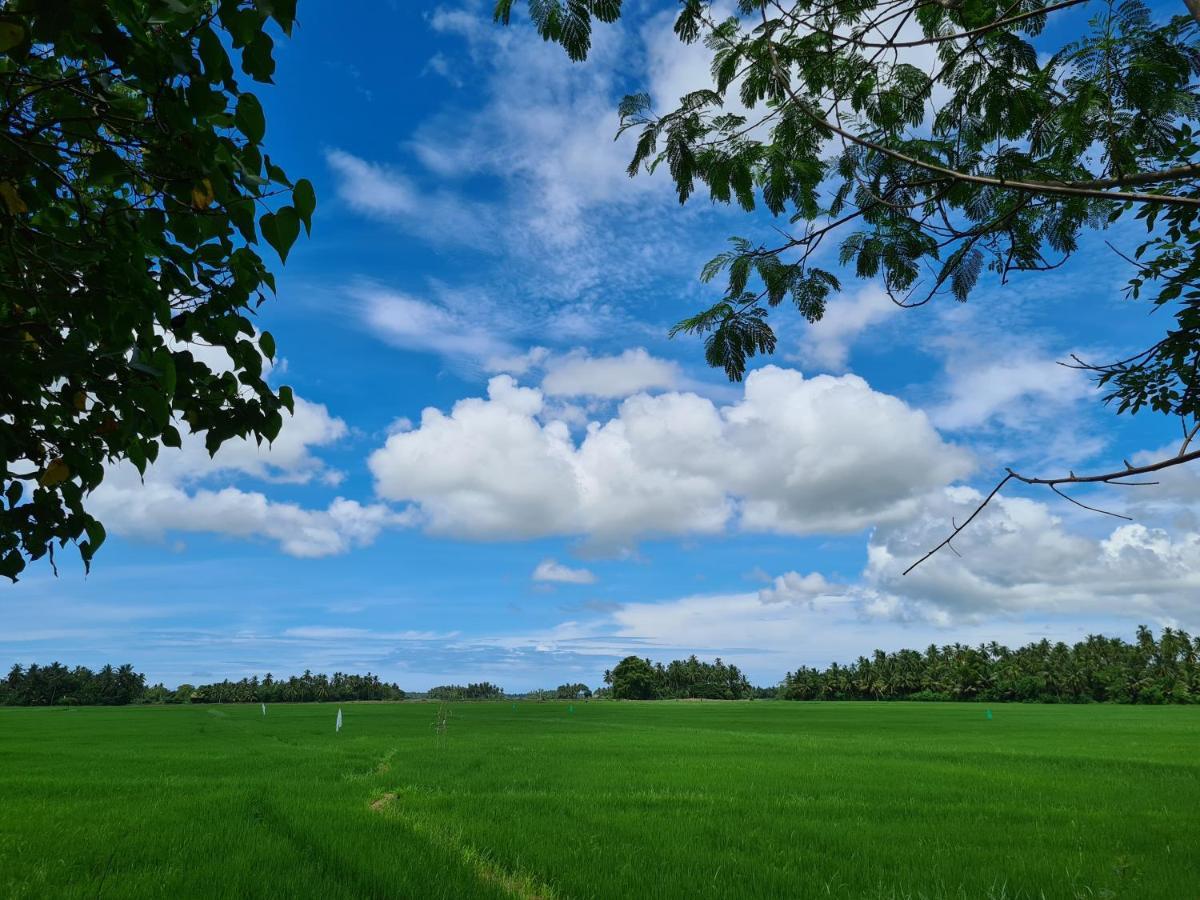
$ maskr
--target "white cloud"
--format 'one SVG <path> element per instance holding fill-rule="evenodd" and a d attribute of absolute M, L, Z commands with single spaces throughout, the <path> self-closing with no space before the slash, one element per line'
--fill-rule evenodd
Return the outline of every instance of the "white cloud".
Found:
<path fill-rule="evenodd" d="M 334 485 L 343 477 L 313 454 L 313 449 L 334 443 L 347 435 L 347 425 L 321 405 L 296 397 L 294 414 L 285 414 L 283 427 L 274 442 L 260 444 L 245 438 L 230 439 L 210 458 L 202 437 L 181 428 L 181 448 L 162 448 L 158 460 L 147 468 L 144 479 L 128 461 L 112 466 L 89 500 L 90 509 L 112 533 L 160 541 L 173 532 L 203 532 L 238 538 L 259 538 L 276 542 L 284 553 L 299 557 L 319 557 L 341 553 L 373 542 L 382 529 L 410 523 L 413 514 L 378 504 L 365 505 L 338 496 L 323 509 L 308 509 L 297 504 L 272 500 L 264 493 L 231 486 L 215 487 L 207 485 L 241 475 L 269 482 L 301 484 L 315 480 Z"/>
<path fill-rule="evenodd" d="M 1054 359 L 1021 354 L 991 360 L 953 359 L 948 366 L 948 396 L 930 412 L 931 417 L 940 428 L 957 430 L 975 428 L 998 421 L 1006 427 L 1019 427 L 1033 420 L 1057 414 L 1095 392 L 1082 372 L 1059 365 Z"/>
<path fill-rule="evenodd" d="M 421 125 L 411 143 L 412 151 L 427 170 L 446 180 L 482 173 L 500 178 L 510 191 L 508 214 L 522 223 L 521 242 L 533 239 L 543 248 L 577 247 L 594 234 L 586 212 L 599 204 L 632 201 L 649 189 L 647 182 L 630 182 L 623 171 L 628 162 L 628 147 L 613 140 L 619 124 L 615 107 L 621 91 L 615 80 L 621 60 L 628 58 L 629 45 L 620 26 L 597 29 L 588 63 L 572 64 L 557 46 L 545 44 L 532 29 L 520 23 L 509 29 L 488 28 L 482 17 L 442 10 L 430 20 L 435 29 L 461 34 L 468 39 L 479 71 L 475 83 L 486 103 L 471 111 L 454 110 Z"/>
<path fill-rule="evenodd" d="M 964 522 L 983 497 L 974 489 L 958 487 L 930 497 L 926 508 L 909 522 L 882 526 L 872 534 L 862 588 L 873 593 L 884 614 L 949 622 L 975 619 L 985 615 L 1023 613 L 1123 614 L 1146 619 L 1195 615 L 1195 598 L 1200 590 L 1200 532 L 1173 533 L 1139 524 L 1123 524 L 1098 537 L 1070 528 L 1049 504 L 1020 497 L 999 495 L 953 543 L 957 554 L 945 548 L 905 577 L 901 572 L 947 536 L 954 522 Z M 1083 519 L 1084 524 L 1094 525 L 1095 519 Z"/>
<path fill-rule="evenodd" d="M 340 149 L 326 150 L 326 161 L 338 177 L 337 191 L 339 197 L 357 211 L 375 216 L 390 217 L 413 214 L 420 208 L 419 193 L 405 176 L 390 168 L 368 162 Z"/>
<path fill-rule="evenodd" d="M 235 538 L 262 538 L 276 542 L 284 553 L 298 557 L 321 557 L 343 553 L 354 547 L 371 544 L 383 529 L 409 523 L 411 515 L 377 504 L 366 506 L 339 496 L 324 509 L 306 509 L 296 504 L 272 501 L 265 494 L 228 487 L 217 490 L 201 489 L 192 492 L 148 474 L 145 485 L 124 473 L 113 472 L 92 495 L 92 511 L 115 533 L 147 539 L 162 539 L 167 532 L 207 532 Z"/>
<path fill-rule="evenodd" d="M 419 299 L 366 282 L 349 288 L 349 294 L 360 303 L 362 317 L 366 327 L 381 339 L 400 348 L 436 353 L 454 359 L 475 363 L 514 357 L 514 346 L 496 333 L 503 327 L 486 307 L 480 307 L 473 316 L 447 305 Z"/>
<path fill-rule="evenodd" d="M 496 29 L 480 8 L 452 9 L 441 7 L 427 18 L 433 29 L 465 38 L 466 54 L 447 49 L 430 61 L 431 72 L 450 66 L 471 88 L 418 126 L 395 158 L 366 160 L 339 149 L 327 153 L 342 199 L 360 214 L 388 221 L 430 241 L 470 248 L 483 255 L 488 271 L 471 276 L 543 320 L 545 339 L 586 340 L 617 323 L 630 327 L 623 308 L 633 300 L 620 288 L 645 289 L 654 275 L 699 270 L 706 250 L 686 238 L 685 221 L 703 214 L 701 206 L 681 213 L 665 176 L 627 178 L 632 140 L 613 141 L 619 125 L 616 107 L 626 90 L 629 62 L 640 62 L 648 47 L 621 25 L 597 28 L 588 62 L 573 64 L 558 46 L 546 44 L 526 22 Z"/>
<path fill-rule="evenodd" d="M 674 388 L 680 385 L 682 376 L 677 363 L 654 357 L 642 348 L 634 348 L 615 356 L 591 356 L 582 350 L 549 360 L 541 388 L 547 396 L 624 398 L 641 391 Z"/>
<path fill-rule="evenodd" d="M 573 568 L 559 563 L 553 559 L 545 559 L 538 564 L 532 575 L 533 581 L 575 584 L 590 584 L 595 583 L 597 577 L 591 571 L 583 568 Z"/>
<path fill-rule="evenodd" d="M 226 441 L 215 456 L 210 457 L 204 446 L 203 435 L 192 434 L 182 425 L 179 430 L 182 436 L 181 449 L 162 449 L 158 459 L 148 471 L 148 477 L 181 482 L 188 482 L 222 473 L 238 473 L 269 481 L 285 483 L 307 483 L 315 479 L 332 484 L 340 482 L 343 474 L 331 469 L 312 452 L 314 448 L 333 444 L 346 436 L 348 429 L 344 421 L 330 414 L 326 406 L 295 397 L 294 414 L 284 413 L 284 424 L 274 442 L 260 444 L 249 438 L 234 438 Z"/>
<path fill-rule="evenodd" d="M 791 571 L 773 579 L 771 587 L 760 589 L 758 599 L 765 603 L 810 603 L 822 596 L 835 593 L 839 588 L 827 581 L 821 573 L 815 572 L 804 575 Z"/>
<path fill-rule="evenodd" d="M 551 352 L 547 347 L 535 346 L 524 352 L 507 357 L 495 357 L 490 361 L 494 371 L 506 373 L 516 376 L 523 375 L 530 371 L 543 365 Z"/>
<path fill-rule="evenodd" d="M 852 531 L 913 515 L 923 494 L 966 474 L 970 460 L 965 452 L 943 442 L 924 416 L 897 399 L 874 391 L 858 376 L 804 378 L 795 371 L 766 366 L 747 377 L 742 400 L 723 406 L 691 393 L 639 394 L 625 400 L 610 420 L 592 423 L 578 444 L 563 421 L 545 421 L 544 394 L 500 375 L 490 380 L 487 399 L 463 399 L 448 413 L 426 408 L 418 428 L 392 436 L 368 460 L 380 497 L 417 503 L 430 530 L 436 533 L 481 539 L 515 539 L 552 535 L 583 535 L 602 545 L 626 545 L 639 536 L 720 532 L 732 524 L 744 530 L 799 534 Z"/>
<path fill-rule="evenodd" d="M 890 318 L 900 310 L 877 285 L 863 287 L 854 296 L 839 296 L 832 299 L 820 321 L 806 326 L 800 339 L 799 357 L 802 361 L 824 370 L 840 372 L 846 369 L 852 344 L 862 332 Z"/>

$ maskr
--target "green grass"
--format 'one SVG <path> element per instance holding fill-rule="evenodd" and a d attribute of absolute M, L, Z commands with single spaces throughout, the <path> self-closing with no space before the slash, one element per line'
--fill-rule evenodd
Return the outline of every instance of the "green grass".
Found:
<path fill-rule="evenodd" d="M 313 897 L 566 897 L 1192 898 L 1200 895 L 1200 708 L 996 706 L 990 722 L 979 705 L 760 703 L 582 703 L 454 704 L 445 738 L 435 735 L 436 704 L 348 704 L 343 733 L 334 735 L 334 706 L 272 706 L 264 720 L 258 706 L 0 709 L 0 897 Z"/>

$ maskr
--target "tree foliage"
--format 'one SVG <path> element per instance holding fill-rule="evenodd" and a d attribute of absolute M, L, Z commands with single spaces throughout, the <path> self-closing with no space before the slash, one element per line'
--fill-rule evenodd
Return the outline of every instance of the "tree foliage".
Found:
<path fill-rule="evenodd" d="M 49 705 L 123 705 L 131 703 L 250 703 L 402 700 L 407 695 L 396 684 L 384 682 L 375 674 L 358 675 L 335 672 L 332 676 L 305 671 L 303 675 L 277 679 L 269 672 L 261 680 L 256 676 L 198 685 L 183 683 L 173 690 L 161 684 L 147 686 L 145 676 L 128 664 L 115 668 L 108 664 L 95 672 L 83 666 L 70 669 L 56 662 L 49 665 L 13 666 L 6 679 L 0 682 L 0 705 L 42 706 Z"/>
<path fill-rule="evenodd" d="M 284 261 L 302 226 L 308 230 L 316 202 L 312 186 L 304 179 L 293 183 L 262 149 L 266 127 L 261 101 L 239 86 L 239 72 L 256 82 L 270 83 L 274 69 L 272 31 L 290 33 L 296 0 L 5 0 L 0 3 L 0 455 L 0 574 L 14 579 L 27 563 L 75 540 L 86 564 L 105 538 L 104 528 L 85 508 L 86 495 L 100 484 L 109 465 L 126 459 L 143 472 L 164 447 L 179 447 L 182 429 L 203 434 L 210 453 L 237 435 L 272 441 L 293 401 L 288 387 L 273 391 L 264 378 L 264 360 L 275 357 L 274 338 L 254 327 L 252 313 L 275 289 L 275 280 L 256 248 L 264 240 Z"/>
<path fill-rule="evenodd" d="M 426 692 L 427 698 L 446 701 L 453 700 L 485 700 L 500 699 L 505 696 L 503 688 L 487 681 L 479 683 L 470 683 L 466 685 L 453 684 L 436 686 Z"/>
<path fill-rule="evenodd" d="M 106 665 L 96 672 L 81 665 L 71 669 L 56 661 L 48 665 L 30 664 L 27 668 L 15 664 L 0 685 L 0 705 L 38 706 L 61 705 L 124 705 L 141 700 L 145 691 L 145 676 L 128 664 L 117 667 Z"/>
<path fill-rule="evenodd" d="M 817 252 L 826 237 L 838 240 L 837 262 L 860 277 L 879 279 L 896 304 L 912 308 L 942 295 L 965 301 L 988 271 L 1003 281 L 1013 273 L 1054 269 L 1078 249 L 1082 233 L 1131 218 L 1143 223 L 1148 239 L 1131 252 L 1130 294 L 1171 310 L 1174 320 L 1163 341 L 1115 363 L 1076 362 L 1094 373 L 1117 410 L 1135 412 L 1145 407 L 1180 417 L 1191 431 L 1200 413 L 1200 228 L 1200 144 L 1197 139 L 1200 26 L 1191 14 L 1157 18 L 1141 0 L 937 0 L 737 0 L 734 15 L 721 18 L 710 0 L 680 0 L 674 32 L 683 44 L 703 42 L 712 55 L 711 84 L 679 98 L 631 94 L 620 105 L 621 130 L 637 133 L 629 174 L 666 167 L 682 204 L 704 189 L 713 202 L 773 213 L 777 226 L 770 242 L 739 237 L 703 269 L 703 280 L 724 279 L 724 297 L 674 328 L 705 336 L 705 359 L 740 380 L 751 357 L 775 350 L 769 311 L 787 302 L 811 323 L 820 319 L 840 282 Z M 592 19 L 610 21 L 613 4 L 530 0 L 531 15 L 544 38 L 561 42 L 574 60 L 586 54 Z M 1043 33 L 1051 17 L 1072 10 L 1067 42 L 1051 43 Z M 496 17 L 508 22 L 512 2 L 501 0 Z"/>
<path fill-rule="evenodd" d="M 558 686 L 555 693 L 556 699 L 565 700 L 587 699 L 592 696 L 592 691 L 586 684 L 580 683 L 567 683 Z"/>
<path fill-rule="evenodd" d="M 1116 638 L 1093 635 L 1071 646 L 1044 640 L 1013 650 L 994 642 L 973 647 L 963 645 L 931 646 L 923 652 L 909 649 L 887 654 L 880 650 L 849 665 L 834 664 L 823 671 L 805 666 L 787 674 L 777 694 L 783 700 L 977 700 L 981 701 L 1075 703 L 1099 702 L 1155 704 L 1200 702 L 1200 637 L 1193 638 L 1183 631 L 1165 628 L 1157 640 L 1148 628 L 1140 626 L 1133 644 Z"/>
<path fill-rule="evenodd" d="M 256 676 L 233 681 L 226 680 L 197 686 L 182 685 L 175 691 L 159 698 L 156 686 L 148 689 L 146 701 L 193 703 L 315 702 L 401 700 L 407 695 L 396 684 L 383 682 L 378 676 L 369 672 L 364 675 L 336 672 L 331 675 L 306 670 L 302 675 L 276 679 L 268 672 L 261 680 Z"/>
<path fill-rule="evenodd" d="M 726 664 L 719 657 L 712 663 L 699 660 L 694 654 L 683 660 L 675 660 L 665 665 L 635 656 L 629 656 L 619 662 L 605 677 L 606 683 L 611 685 L 611 694 L 614 699 L 719 699 L 723 700 L 746 699 L 752 696 L 752 689 L 745 677 L 736 665 Z"/>

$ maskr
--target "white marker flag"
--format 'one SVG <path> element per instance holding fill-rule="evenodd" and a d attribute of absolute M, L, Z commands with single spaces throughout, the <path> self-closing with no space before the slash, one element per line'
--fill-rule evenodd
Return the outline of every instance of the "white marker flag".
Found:
<path fill-rule="evenodd" d="M 336 721 L 335 733 L 340 731 L 342 727 L 343 723 L 342 712 L 340 708 L 339 708 Z"/>
<path fill-rule="evenodd" d="M 265 703 L 261 703 L 262 711 L 262 715 L 266 717 L 267 711 L 265 704 Z"/>

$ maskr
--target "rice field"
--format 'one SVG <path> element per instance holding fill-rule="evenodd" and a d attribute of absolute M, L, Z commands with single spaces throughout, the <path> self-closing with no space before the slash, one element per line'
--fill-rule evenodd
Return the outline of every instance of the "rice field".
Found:
<path fill-rule="evenodd" d="M 437 703 L 343 704 L 345 728 L 334 734 L 335 706 L 228 706 L 43 709 L 0 709 L 0 897 L 579 898 L 637 897 L 1046 898 L 1194 898 L 1200 896 L 1200 708 L 996 706 L 989 721 L 982 706 L 966 704 L 505 702 L 451 705 L 441 730 Z"/>

